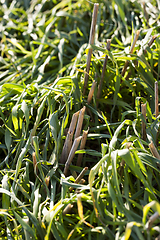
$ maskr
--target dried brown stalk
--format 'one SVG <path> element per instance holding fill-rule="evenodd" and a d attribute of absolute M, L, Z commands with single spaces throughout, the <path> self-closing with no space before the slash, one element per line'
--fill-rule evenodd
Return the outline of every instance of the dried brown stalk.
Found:
<path fill-rule="evenodd" d="M 152 37 L 148 43 L 148 45 L 144 50 L 142 47 L 140 50 L 137 55 L 140 57 L 142 57 L 142 55 L 147 53 L 147 48 L 148 46 L 151 47 L 151 46 L 157 37 L 157 35 L 156 35 L 152 36 Z"/>
<path fill-rule="evenodd" d="M 101 95 L 103 82 L 105 74 L 107 62 L 108 60 L 108 55 L 106 55 L 105 58 L 103 65 L 102 74 L 101 75 L 101 79 L 98 87 L 97 98 L 100 98 Z M 108 38 L 107 43 L 107 44 L 106 48 L 109 52 L 110 50 L 111 39 L 109 39 Z M 98 103 L 97 101 L 97 105 L 98 107 Z"/>
<path fill-rule="evenodd" d="M 146 125 L 144 121 L 142 121 L 142 138 L 145 142 L 146 140 Z M 146 121 L 146 102 L 145 104 L 141 104 L 141 111 L 144 118 Z"/>
<path fill-rule="evenodd" d="M 151 141 L 150 145 L 149 143 L 149 148 L 151 152 L 154 157 L 160 160 L 160 156 L 153 142 Z"/>
<path fill-rule="evenodd" d="M 77 111 L 77 112 L 73 114 L 72 118 L 69 129 L 69 132 L 73 132 L 74 134 L 74 132 L 78 118 L 80 111 Z"/>
<path fill-rule="evenodd" d="M 73 133 L 72 132 L 68 132 L 67 135 L 63 148 L 62 153 L 60 159 L 60 163 L 64 164 L 66 161 L 68 157 L 69 153 L 71 149 L 72 143 Z"/>
<path fill-rule="evenodd" d="M 79 183 L 82 179 L 88 169 L 88 167 L 85 167 L 80 173 L 77 178 L 76 177 L 75 183 Z M 69 190 L 72 191 L 73 189 L 73 187 L 70 187 Z"/>
<path fill-rule="evenodd" d="M 142 55 L 147 53 L 147 52 L 146 48 L 147 50 L 147 46 L 144 50 L 142 49 L 139 51 L 137 55 L 140 57 L 142 57 Z M 152 45 L 154 41 L 157 37 L 155 34 L 154 37 L 153 35 L 151 39 L 148 43 L 148 46 L 151 47 L 151 45 Z M 126 77 L 125 79 L 128 80 L 129 79 L 131 75 L 131 70 Z M 139 63 L 136 61 L 135 64 L 136 65 Z"/>
<path fill-rule="evenodd" d="M 157 218 L 159 218 L 159 214 L 160 213 L 156 212 L 149 218 L 148 225 L 148 230 L 151 229 L 152 225 Z"/>
<path fill-rule="evenodd" d="M 37 176 L 38 173 L 38 169 L 37 164 L 36 155 L 34 151 L 32 154 L 33 163 L 34 171 Z"/>
<path fill-rule="evenodd" d="M 154 41 L 157 37 L 157 35 L 156 35 L 152 36 L 152 37 L 148 43 L 149 48 L 153 43 Z"/>
<path fill-rule="evenodd" d="M 63 211 L 62 214 L 65 215 L 69 213 L 73 207 L 73 205 L 72 204 L 68 204 Z"/>
<path fill-rule="evenodd" d="M 144 15 L 147 21 L 148 24 L 149 18 L 146 8 L 146 3 L 144 2 L 142 2 L 143 7 Z"/>
<path fill-rule="evenodd" d="M 80 149 L 80 150 L 84 149 L 86 142 L 89 129 L 85 131 L 84 129 L 81 142 Z M 81 166 L 81 165 L 83 154 L 80 154 L 78 155 L 77 164 L 75 165 L 80 166 Z"/>
<path fill-rule="evenodd" d="M 47 187 L 49 186 L 50 178 L 50 176 L 49 176 L 45 178 L 45 182 Z"/>
<path fill-rule="evenodd" d="M 66 176 L 70 165 L 72 161 L 74 156 L 79 144 L 81 139 L 82 139 L 81 135 L 80 137 L 76 138 L 73 143 L 72 147 L 66 162 L 64 170 L 64 175 Z"/>
<path fill-rule="evenodd" d="M 141 30 L 137 30 L 137 31 L 134 38 L 131 48 L 129 53 L 132 54 L 134 50 L 135 45 L 137 41 Z"/>
<path fill-rule="evenodd" d="M 135 35 L 131 48 L 129 53 L 132 54 L 136 43 L 140 33 L 140 30 L 138 30 Z M 121 75 L 124 76 L 124 75 L 129 64 L 129 63 L 128 59 L 125 63 L 123 68 L 122 71 Z"/>
<path fill-rule="evenodd" d="M 89 105 L 91 101 L 93 96 L 94 92 L 97 82 L 95 81 L 93 81 L 92 86 L 88 95 L 88 98 L 87 101 Z"/>
<path fill-rule="evenodd" d="M 91 26 L 90 33 L 90 37 L 89 42 L 90 46 L 92 44 L 94 44 L 94 42 L 95 32 L 97 19 L 98 11 L 99 4 L 97 3 L 96 4 L 95 2 L 94 7 L 93 13 Z M 86 72 L 84 77 L 84 81 L 83 94 L 84 96 L 87 86 L 89 73 L 91 58 L 92 52 L 92 48 L 90 48 L 87 56 L 87 61 Z"/>
<path fill-rule="evenodd" d="M 80 184 L 84 184 L 85 183 L 85 179 L 81 179 L 79 183 Z"/>
<path fill-rule="evenodd" d="M 78 120 L 75 134 L 74 139 L 75 139 L 80 136 L 81 131 L 84 117 L 85 112 L 86 108 L 85 105 L 80 111 Z"/>
<path fill-rule="evenodd" d="M 68 157 L 69 153 L 71 149 L 72 144 L 72 140 L 76 125 L 80 111 L 77 112 L 73 114 L 69 129 L 66 137 L 62 152 L 60 159 L 60 163 L 63 163 L 63 165 L 66 161 Z"/>

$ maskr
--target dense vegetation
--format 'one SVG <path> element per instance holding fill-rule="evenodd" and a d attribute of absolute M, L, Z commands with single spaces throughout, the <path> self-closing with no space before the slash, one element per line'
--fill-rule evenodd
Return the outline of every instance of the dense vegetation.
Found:
<path fill-rule="evenodd" d="M 58 1 L 54 0 L 0 0 L 0 7 L 0 139 L 0 239 L 75 239 L 118 239 L 160 239 L 160 216 L 160 165 L 158 91 L 160 72 L 160 41 L 158 33 L 160 32 L 160 0 L 145 1 L 138 0 L 108 0 L 98 1 L 99 5 L 92 1 L 82 0 L 73 1 L 69 0 Z M 90 31 L 93 19 L 93 11 L 94 7 L 98 7 L 94 38 L 90 43 Z M 87 70 L 87 58 L 92 51 L 89 72 Z M 88 76 L 88 80 L 84 91 L 84 81 Z"/>

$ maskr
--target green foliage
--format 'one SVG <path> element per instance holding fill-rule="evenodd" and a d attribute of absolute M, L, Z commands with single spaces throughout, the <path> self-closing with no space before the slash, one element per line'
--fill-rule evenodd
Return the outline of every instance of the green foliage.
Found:
<path fill-rule="evenodd" d="M 154 83 L 159 80 L 160 66 L 159 14 L 160 6 L 159 1 L 154 0 L 145 4 L 140 1 L 129 1 L 109 0 L 99 1 L 99 8 L 94 45 L 88 46 L 90 27 L 92 19 L 93 1 L 81 0 L 77 1 L 65 0 L 7 1 L 0 1 L 0 42 L 0 157 L 0 238 L 5 239 L 100 239 L 154 239 L 159 236 L 160 195 L 159 170 L 160 159 L 154 156 L 148 145 L 153 142 L 159 154 L 159 115 L 155 117 L 155 98 Z M 80 110 L 83 106 L 87 106 L 83 123 L 83 130 L 89 129 L 85 149 L 77 150 L 68 176 L 63 175 L 64 164 L 60 163 L 60 158 L 69 125 L 74 113 Z M 93 50 L 86 95 L 82 95 L 87 56 L 89 47 Z M 101 97 L 97 99 L 98 85 L 101 79 L 103 64 L 106 53 L 108 57 Z M 88 167 L 84 176 L 85 184 L 75 182 L 75 175 L 80 173 L 84 167 Z M 98 82 L 91 103 L 86 101 L 94 79 Z M 130 54 L 130 47 L 134 40 L 134 36 L 137 30 L 141 30 L 133 52 Z M 76 166 L 77 155 L 83 154 L 82 166 Z M 111 50 L 106 50 L 106 39 L 111 39 Z M 146 104 L 146 119 L 141 110 L 141 103 Z M 145 122 L 146 138 L 142 136 L 141 127 Z M 126 61 L 128 66 L 124 75 L 121 74 Z M 150 38 L 153 38 L 153 43 L 149 45 Z M 66 206 L 70 210 L 65 214 Z"/>

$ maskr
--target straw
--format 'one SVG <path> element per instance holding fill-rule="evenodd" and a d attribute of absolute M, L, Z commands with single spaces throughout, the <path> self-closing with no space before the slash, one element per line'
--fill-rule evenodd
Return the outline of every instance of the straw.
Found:
<path fill-rule="evenodd" d="M 148 46 L 151 47 L 151 46 L 156 38 L 157 38 L 157 35 L 156 35 L 152 36 L 152 37 L 148 43 Z"/>
<path fill-rule="evenodd" d="M 72 140 L 75 129 L 79 114 L 80 111 L 77 112 L 73 114 L 69 129 L 66 137 L 62 152 L 60 159 L 60 163 L 65 163 L 68 157 L 72 144 Z"/>
<path fill-rule="evenodd" d="M 144 15 L 146 19 L 147 23 L 148 26 L 149 17 L 146 9 L 146 3 L 144 2 L 142 2 Z"/>
<path fill-rule="evenodd" d="M 38 171 L 38 169 L 36 157 L 36 153 L 34 152 L 33 151 L 32 156 L 33 162 L 34 172 L 37 177 Z"/>
<path fill-rule="evenodd" d="M 89 129 L 85 131 L 84 129 L 81 142 L 80 149 L 80 150 L 84 149 L 86 142 Z M 77 164 L 75 165 L 80 166 L 81 166 L 81 165 L 83 154 L 80 154 L 78 155 Z"/>
<path fill-rule="evenodd" d="M 47 187 L 49 186 L 50 178 L 50 176 L 49 176 L 45 178 L 45 182 Z"/>
<path fill-rule="evenodd" d="M 92 19 L 91 27 L 90 32 L 90 36 L 89 43 L 90 45 L 94 44 L 94 42 L 95 32 L 97 19 L 98 11 L 99 4 L 97 3 L 95 3 L 94 6 L 93 14 Z M 92 48 L 90 48 L 87 56 L 87 61 L 86 72 L 84 78 L 84 84 L 83 91 L 83 95 L 85 95 L 85 93 L 87 86 L 89 73 L 91 58 L 92 52 Z"/>
<path fill-rule="evenodd" d="M 80 136 L 81 131 L 84 117 L 85 112 L 86 108 L 85 105 L 80 111 L 78 120 L 75 134 L 74 139 L 75 139 Z"/>
<path fill-rule="evenodd" d="M 151 47 L 151 46 L 157 37 L 157 35 L 156 35 L 152 36 L 152 37 L 148 43 L 148 45 L 144 50 L 142 47 L 140 50 L 137 55 L 140 57 L 142 57 L 142 55 L 147 53 L 147 48 L 148 46 Z"/>
<path fill-rule="evenodd" d="M 60 159 L 60 163 L 64 164 L 66 161 L 68 157 L 69 153 L 71 149 L 72 144 L 73 132 L 68 132 L 66 138 L 63 148 L 62 153 Z"/>
<path fill-rule="evenodd" d="M 140 30 L 138 30 L 135 35 L 134 38 L 131 48 L 129 53 L 132 54 L 136 43 L 138 39 L 140 32 Z M 121 75 L 124 76 L 124 75 L 129 64 L 129 63 L 128 59 L 125 63 L 123 68 L 122 71 Z"/>
<path fill-rule="evenodd" d="M 88 167 L 85 167 L 80 173 L 77 178 L 76 177 L 75 183 L 79 183 L 82 179 L 88 169 Z M 69 190 L 72 191 L 73 189 L 73 187 L 70 187 Z"/>
<path fill-rule="evenodd" d="M 78 176 L 75 181 L 75 183 L 79 183 L 80 181 L 83 177 L 88 169 L 88 167 L 87 167 L 83 168 L 83 169 Z"/>
<path fill-rule="evenodd" d="M 160 213 L 156 212 L 149 218 L 148 225 L 148 230 L 151 229 L 152 226 L 156 219 L 159 218 L 159 214 Z"/>
<path fill-rule="evenodd" d="M 137 55 L 140 57 L 142 57 L 142 55 L 147 53 L 147 52 L 146 48 L 147 50 L 147 46 L 144 50 L 141 49 L 138 53 Z M 157 38 L 157 35 L 156 35 L 152 36 L 152 37 L 148 43 L 148 46 L 151 47 L 151 46 L 156 38 Z M 132 73 L 131 74 L 131 70 L 126 77 L 125 79 L 128 80 Z M 136 60 L 135 65 L 137 65 L 137 61 Z"/>
<path fill-rule="evenodd" d="M 73 205 L 72 204 L 68 204 L 63 211 L 62 214 L 65 215 L 69 213 L 73 207 Z"/>
<path fill-rule="evenodd" d="M 81 136 L 77 138 L 76 138 L 73 143 L 72 147 L 66 162 L 64 170 L 64 175 L 66 176 L 70 165 L 72 161 L 76 151 L 78 147 L 79 143 L 82 138 Z"/>
<path fill-rule="evenodd" d="M 154 143 L 151 141 L 150 145 L 149 143 L 149 148 L 151 152 L 154 157 L 160 160 L 160 156 L 155 146 L 154 147 Z"/>
<path fill-rule="evenodd" d="M 94 92 L 97 82 L 95 81 L 93 81 L 92 86 L 88 95 L 88 98 L 87 101 L 89 105 L 91 101 L 93 96 Z"/>
<path fill-rule="evenodd" d="M 74 133 L 75 128 L 78 118 L 80 111 L 77 111 L 77 112 L 73 114 L 72 118 L 69 129 L 69 132 L 73 132 Z"/>

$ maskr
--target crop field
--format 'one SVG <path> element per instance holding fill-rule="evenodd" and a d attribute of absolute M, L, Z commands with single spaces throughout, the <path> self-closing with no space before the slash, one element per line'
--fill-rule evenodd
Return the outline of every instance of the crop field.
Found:
<path fill-rule="evenodd" d="M 160 0 L 105 0 L 101 1 L 76 0 L 0 0 L 0 239 L 49 240 L 107 240 L 149 240 L 160 239 L 160 118 L 159 112 L 160 72 Z"/>

